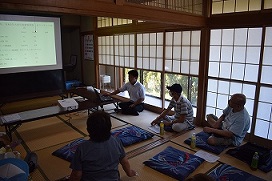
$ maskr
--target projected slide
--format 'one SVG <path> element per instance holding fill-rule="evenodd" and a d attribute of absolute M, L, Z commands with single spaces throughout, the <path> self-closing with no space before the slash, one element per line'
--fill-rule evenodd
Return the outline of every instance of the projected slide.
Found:
<path fill-rule="evenodd" d="M 4 21 L 0 21 L 0 33 L 1 31 L 0 40 L 0 67 L 3 68 L 19 67 L 32 66 L 54 65 L 58 63 L 56 63 L 56 58 L 54 30 L 54 23 L 50 22 L 20 22 Z"/>
<path fill-rule="evenodd" d="M 62 69 L 61 43 L 60 30 L 60 18 L 50 17 L 27 16 L 9 15 L 0 15 L 0 74 L 7 73 L 12 73 L 33 71 L 46 70 Z"/>
<path fill-rule="evenodd" d="M 54 22 L 20 22 L 4 21 L 0 21 L 0 29 L 5 31 L 1 31 L 0 40 L 0 67 L 4 68 L 20 67 L 31 66 L 56 65 L 54 27 Z"/>

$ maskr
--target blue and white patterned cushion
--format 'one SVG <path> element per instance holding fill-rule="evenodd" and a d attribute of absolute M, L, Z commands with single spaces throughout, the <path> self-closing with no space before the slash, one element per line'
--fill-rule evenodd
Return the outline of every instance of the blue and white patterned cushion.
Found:
<path fill-rule="evenodd" d="M 191 173 L 201 164 L 205 161 L 203 159 L 199 157 L 185 152 L 169 146 L 164 150 L 150 159 L 144 162 L 145 165 L 150 167 L 162 173 L 174 178 L 178 180 L 184 180 Z"/>
<path fill-rule="evenodd" d="M 84 140 L 83 138 L 80 138 L 73 141 L 74 142 L 69 143 L 61 148 L 53 152 L 52 155 L 59 157 L 70 162 L 72 161 L 72 159 L 74 156 L 76 150 L 79 145 L 84 142 L 88 140 Z"/>
<path fill-rule="evenodd" d="M 139 142 L 152 138 L 155 135 L 152 133 L 142 129 L 135 126 L 130 126 L 128 127 L 127 127 L 113 131 L 112 130 L 112 135 L 119 138 L 120 139 L 122 143 L 125 147 L 133 144 Z"/>
<path fill-rule="evenodd" d="M 154 134 L 137 127 L 133 126 L 129 126 L 121 129 L 116 130 L 111 133 L 112 135 L 119 138 L 124 146 L 128 146 L 135 143 L 140 142 L 153 137 L 155 135 Z M 52 155 L 59 157 L 70 162 L 72 162 L 71 161 L 78 146 L 85 141 L 88 141 L 81 138 L 79 138 L 72 142 L 53 152 Z"/>
<path fill-rule="evenodd" d="M 227 164 L 223 164 L 211 171 L 208 175 L 215 179 L 215 181 L 264 181 L 264 180 L 260 178 L 246 172 L 234 167 Z"/>
<path fill-rule="evenodd" d="M 209 151 L 216 154 L 219 154 L 227 148 L 228 148 L 228 146 L 220 145 L 212 146 L 214 145 L 210 145 L 207 143 L 207 139 L 211 136 L 210 135 L 209 133 L 206 133 L 202 131 L 202 132 L 197 133 L 196 136 L 196 147 L 200 148 L 204 150 Z M 184 142 L 189 145 L 191 144 L 191 138 L 189 138 L 184 141 Z"/>

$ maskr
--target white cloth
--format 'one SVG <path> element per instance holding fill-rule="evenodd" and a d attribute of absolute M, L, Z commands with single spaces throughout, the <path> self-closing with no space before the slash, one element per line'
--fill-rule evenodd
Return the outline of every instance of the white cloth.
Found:
<path fill-rule="evenodd" d="M 146 99 L 145 98 L 145 89 L 143 85 L 139 82 L 137 82 L 133 85 L 129 82 L 128 81 L 125 85 L 118 89 L 121 92 L 123 92 L 127 90 L 129 94 L 130 98 L 130 100 L 134 102 L 138 100 L 140 98 Z"/>

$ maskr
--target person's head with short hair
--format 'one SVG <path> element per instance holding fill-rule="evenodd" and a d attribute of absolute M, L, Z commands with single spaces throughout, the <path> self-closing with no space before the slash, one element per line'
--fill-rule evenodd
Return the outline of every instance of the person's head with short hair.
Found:
<path fill-rule="evenodd" d="M 134 77 L 138 78 L 138 71 L 136 70 L 130 70 L 128 73 L 128 74 L 133 76 Z"/>
<path fill-rule="evenodd" d="M 237 94 L 233 94 L 230 99 L 229 101 L 229 105 L 232 109 L 233 107 L 233 110 L 238 111 L 240 111 L 244 109 L 244 105 L 246 104 L 246 97 L 245 95 L 240 93 L 235 93 Z"/>
<path fill-rule="evenodd" d="M 103 111 L 97 111 L 91 114 L 90 114 L 87 120 L 87 130 L 89 134 L 91 140 L 95 142 L 101 142 L 105 141 L 109 139 L 111 135 L 111 125 L 112 127 L 110 116 L 109 114 Z"/>
<path fill-rule="evenodd" d="M 138 77 L 138 71 L 136 70 L 131 70 L 128 72 L 129 76 L 129 82 L 134 85 L 137 81 Z"/>
<path fill-rule="evenodd" d="M 171 97 L 175 95 L 176 93 L 179 97 L 181 95 L 182 91 L 182 86 L 179 84 L 176 83 L 171 86 L 167 86 L 166 88 L 170 91 L 170 95 Z"/>

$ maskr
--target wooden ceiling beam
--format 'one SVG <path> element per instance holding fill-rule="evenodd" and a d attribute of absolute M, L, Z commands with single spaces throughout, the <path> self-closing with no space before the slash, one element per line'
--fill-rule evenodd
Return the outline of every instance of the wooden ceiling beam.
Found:
<path fill-rule="evenodd" d="M 182 26 L 170 24 L 149 22 L 142 22 L 144 23 L 132 24 L 128 24 L 120 26 L 108 27 L 99 28 L 99 31 L 97 31 L 97 35 L 102 36 L 112 35 L 122 33 L 136 33 L 141 32 L 139 33 L 147 32 L 151 32 L 168 31 L 174 31 L 178 29 L 187 30 L 201 29 L 199 27 L 195 28 L 197 27 Z"/>
<path fill-rule="evenodd" d="M 207 21 L 208 27 L 213 28 L 233 28 L 238 27 L 236 28 L 243 27 L 254 27 L 266 25 L 272 25 L 272 11 L 270 10 L 265 10 L 261 11 L 256 11 L 248 12 L 234 13 L 215 15 L 211 16 Z"/>
<path fill-rule="evenodd" d="M 148 6 L 125 2 L 123 1 L 117 1 L 120 3 L 115 3 L 111 0 L 112 1 L 106 0 L 23 0 L 0 0 L 0 10 L 11 10 L 19 12 L 28 12 L 57 13 L 72 14 L 77 15 L 94 16 L 109 17 L 129 19 L 136 20 L 151 21 L 160 23 L 164 23 L 180 25 L 186 26 L 201 27 L 205 26 L 206 20 L 204 16 L 191 14 L 189 13 L 184 13 L 177 11 L 155 7 Z"/>

